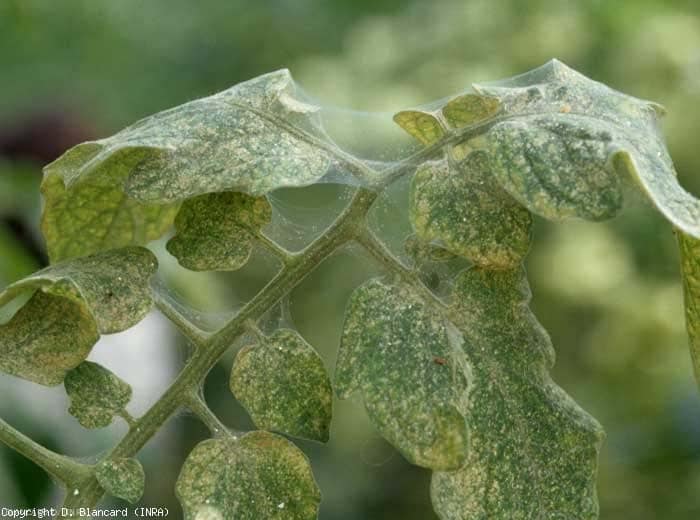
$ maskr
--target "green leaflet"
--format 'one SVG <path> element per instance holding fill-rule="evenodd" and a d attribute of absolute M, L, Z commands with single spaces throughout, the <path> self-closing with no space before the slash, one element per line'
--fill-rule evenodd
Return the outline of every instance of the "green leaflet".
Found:
<path fill-rule="evenodd" d="M 494 116 L 500 108 L 500 104 L 497 98 L 478 94 L 465 94 L 452 99 L 444 105 L 440 111 L 406 110 L 394 114 L 393 120 L 408 133 L 426 146 L 437 141 L 446 134 L 445 128 L 446 124 L 454 128 L 459 128 L 471 125 Z"/>
<path fill-rule="evenodd" d="M 189 269 L 199 271 L 226 270 L 236 270 L 246 264 L 252 250 L 254 237 L 263 226 L 271 221 L 271 207 L 264 197 L 255 198 L 242 193 L 230 192 L 221 192 L 202 195 L 186 200 L 180 209 L 175 220 L 176 235 L 167 242 L 167 250 L 178 259 L 179 263 Z"/>
<path fill-rule="evenodd" d="M 407 110 L 396 113 L 392 119 L 408 133 L 424 145 L 430 144 L 440 139 L 445 133 L 439 119 L 432 113 L 415 110 Z"/>
<path fill-rule="evenodd" d="M 409 214 L 414 230 L 423 241 L 439 240 L 448 251 L 466 258 L 479 265 L 507 268 L 518 264 L 529 249 L 531 221 L 529 213 L 515 202 L 496 183 L 485 155 L 473 149 L 479 142 L 470 142 L 450 147 L 449 158 L 433 162 L 427 162 L 418 167 L 411 186 Z M 444 136 L 446 123 L 456 128 L 470 125 L 494 116 L 500 109 L 498 98 L 476 94 L 466 94 L 450 100 L 439 112 L 403 111 L 394 115 L 394 121 L 422 143 L 428 145 Z"/>
<path fill-rule="evenodd" d="M 148 280 L 157 268 L 157 261 L 151 252 L 144 248 L 129 247 L 55 264 L 7 287 L 0 295 L 0 306 L 13 305 L 33 294 L 6 323 L 0 325 L 0 370 L 45 385 L 56 385 L 62 381 L 67 371 L 79 365 L 87 356 L 101 333 L 119 332 L 137 324 L 153 307 Z"/>
<path fill-rule="evenodd" d="M 532 220 L 529 212 L 514 201 L 495 181 L 491 173 L 486 155 L 477 150 L 457 164 L 447 160 L 425 163 L 417 170 L 411 185 L 409 212 L 411 222 L 418 236 L 425 241 L 439 239 L 448 251 L 466 258 L 479 265 L 497 268 L 506 268 L 518 265 L 529 249 Z"/>
<path fill-rule="evenodd" d="M 123 499 L 133 504 L 139 501 L 143 494 L 145 486 L 145 474 L 142 466 L 138 460 L 131 458 L 112 460 L 108 459 L 97 465 L 95 475 L 100 485 L 108 493 L 115 497 Z"/>
<path fill-rule="evenodd" d="M 456 472 L 435 472 L 432 483 L 432 498 L 435 509 L 442 520 L 562 518 L 596 519 L 598 512 L 595 484 L 598 451 L 603 437 L 602 428 L 550 379 L 548 372 L 554 361 L 554 353 L 549 337 L 528 308 L 530 293 L 523 268 L 496 272 L 473 267 L 462 273 L 456 282 L 453 314 L 458 315 L 471 372 L 466 414 L 471 440 L 470 450 L 464 466 Z"/>
<path fill-rule="evenodd" d="M 332 390 L 330 381 L 320 356 L 296 331 L 282 328 L 259 343 L 240 350 L 235 360 L 230 381 L 231 390 L 251 416 L 256 426 L 261 429 L 279 431 L 286 434 L 324 442 L 328 442 L 332 408 Z"/>
<path fill-rule="evenodd" d="M 335 376 L 335 387 L 340 399 L 360 390 L 370 418 L 383 437 L 394 446 L 413 464 L 435 469 L 457 469 L 464 462 L 468 445 L 468 432 L 462 413 L 466 405 L 464 401 L 468 370 L 463 361 L 459 334 L 407 287 L 390 285 L 378 280 L 372 280 L 355 291 L 348 303 Z"/>
<path fill-rule="evenodd" d="M 121 149 L 105 160 L 100 172 L 68 187 L 66 183 L 83 164 L 88 164 L 99 153 L 100 147 L 93 143 L 84 143 L 70 150 L 58 160 L 45 168 L 45 175 L 41 188 L 45 203 L 42 215 L 41 226 L 51 261 L 56 262 L 105 250 L 131 245 L 142 245 L 161 236 L 171 225 L 177 211 L 177 204 L 144 203 L 127 197 L 123 190 L 124 182 L 131 169 L 145 157 L 145 150 L 136 148 Z"/>
<path fill-rule="evenodd" d="M 588 78 L 556 60 L 522 75 L 498 82 L 473 86 L 478 92 L 497 97 L 504 108 L 487 136 L 496 174 L 513 197 L 525 203 L 531 202 L 528 208 L 549 218 L 562 218 L 571 215 L 597 220 L 612 216 L 621 197 L 611 176 L 613 171 L 630 175 L 665 217 L 678 228 L 694 237 L 700 237 L 700 203 L 680 187 L 658 125 L 658 117 L 663 111 L 658 105 L 626 95 Z M 544 156 L 556 166 L 543 165 Z M 530 178 L 534 172 L 540 179 Z"/>
<path fill-rule="evenodd" d="M 277 435 L 262 431 L 254 431 L 238 439 L 234 437 L 208 440 L 201 443 L 191 452 L 184 464 L 176 485 L 176 494 L 183 507 L 186 520 L 214 519 L 259 520 L 313 520 L 317 518 L 321 495 L 305 455 L 289 441 Z"/>
<path fill-rule="evenodd" d="M 114 417 L 122 412 L 131 399 L 132 391 L 130 386 L 110 371 L 102 366 L 92 362 L 86 361 L 66 374 L 64 383 L 67 394 L 71 401 L 69 413 L 75 417 L 83 427 L 90 429 L 106 427 L 110 425 Z"/>
<path fill-rule="evenodd" d="M 686 326 L 689 338 L 690 353 L 696 380 L 700 385 L 700 241 L 681 232 L 676 232 L 679 245 L 684 294 Z"/>
<path fill-rule="evenodd" d="M 451 127 L 458 128 L 468 126 L 492 117 L 500 110 L 500 102 L 496 97 L 480 95 L 481 94 L 465 94 L 452 99 L 442 108 L 442 114 Z"/>

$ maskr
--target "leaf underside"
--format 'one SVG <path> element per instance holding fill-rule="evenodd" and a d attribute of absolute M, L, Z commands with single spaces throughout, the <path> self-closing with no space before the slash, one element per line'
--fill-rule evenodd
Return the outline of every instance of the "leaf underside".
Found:
<path fill-rule="evenodd" d="M 505 188 L 532 211 L 546 217 L 558 219 L 573 215 L 593 220 L 600 220 L 615 215 L 622 199 L 612 173 L 631 179 L 670 222 L 688 234 L 700 239 L 700 202 L 680 187 L 658 124 L 659 105 L 626 95 L 588 78 L 554 59 L 545 65 L 528 73 L 504 81 L 473 86 L 479 93 L 497 97 L 503 106 L 502 114 L 486 136 L 496 175 L 501 178 Z M 525 124 L 531 124 L 530 133 L 522 129 Z M 543 156 L 548 156 L 548 163 L 544 165 Z"/>
<path fill-rule="evenodd" d="M 84 307 L 72 300 L 38 290 L 30 299 L 13 317 L 10 321 L 0 327 L 0 370 L 8 374 L 47 386 L 54 386 L 60 384 L 68 371 L 81 363 L 88 355 L 100 336 L 94 320 Z"/>

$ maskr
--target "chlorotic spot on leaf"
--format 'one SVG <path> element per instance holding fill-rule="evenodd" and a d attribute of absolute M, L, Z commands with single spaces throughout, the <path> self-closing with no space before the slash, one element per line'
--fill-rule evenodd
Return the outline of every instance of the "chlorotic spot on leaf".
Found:
<path fill-rule="evenodd" d="M 253 236 L 271 220 L 271 208 L 265 197 L 256 198 L 242 193 L 232 192 L 222 192 L 197 196 L 184 202 L 175 220 L 176 235 L 167 243 L 167 250 L 176 257 L 181 265 L 189 269 L 198 271 L 231 270 L 239 269 L 248 261 L 253 245 Z"/>
<path fill-rule="evenodd" d="M 389 285 L 379 280 L 372 280 L 355 291 L 348 304 L 336 369 L 335 387 L 339 397 L 344 398 L 359 390 L 363 396 L 369 417 L 382 436 L 402 453 L 411 463 L 429 468 L 449 470 L 459 468 L 465 460 L 468 444 L 467 427 L 462 414 L 468 369 L 464 364 L 458 337 L 446 322 L 407 287 Z"/>
<path fill-rule="evenodd" d="M 66 374 L 64 383 L 66 391 L 71 401 L 69 413 L 75 417 L 83 427 L 90 429 L 100 428 L 108 426 L 112 423 L 114 417 L 124 410 L 131 399 L 132 391 L 130 386 L 110 371 L 102 366 L 93 362 L 85 361 Z"/>
<path fill-rule="evenodd" d="M 554 354 L 549 337 L 528 308 L 530 294 L 523 268 L 496 272 L 473 267 L 460 275 L 456 283 L 454 314 L 461 316 L 458 326 L 464 335 L 464 348 L 471 367 L 472 380 L 468 392 L 466 417 L 471 439 L 469 454 L 463 467 L 453 472 L 434 472 L 431 492 L 434 507 L 441 520 L 459 520 L 483 518 L 505 518 L 519 520 L 538 518 L 596 519 L 598 512 L 595 484 L 598 453 L 603 436 L 602 428 L 552 381 L 547 371 L 553 363 Z"/>
<path fill-rule="evenodd" d="M 185 520 L 217 519 L 256 520 L 313 520 L 317 518 L 321 496 L 306 456 L 289 441 L 277 435 L 262 431 L 254 431 L 238 439 L 233 437 L 208 440 L 201 443 L 191 452 L 184 464 L 176 485 L 176 494 L 184 510 Z"/>
<path fill-rule="evenodd" d="M 466 258 L 477 264 L 494 268 L 506 268 L 518 265 L 529 249 L 531 234 L 532 219 L 529 212 L 505 193 L 492 176 L 486 156 L 483 152 L 477 151 L 469 154 L 466 159 L 456 164 L 446 161 L 426 163 L 418 169 L 413 179 L 410 195 L 409 215 L 416 234 L 425 241 L 438 239 L 448 251 Z"/>
<path fill-rule="evenodd" d="M 332 388 L 322 360 L 313 348 L 295 330 L 281 329 L 258 344 L 247 347 L 239 351 L 233 366 L 230 383 L 231 391 L 246 409 L 259 429 L 278 431 L 290 435 L 324 442 L 328 441 L 332 409 Z"/>
<path fill-rule="evenodd" d="M 115 497 L 123 499 L 133 504 L 138 502 L 143 495 L 145 486 L 145 473 L 142 466 L 139 461 L 133 458 L 125 458 L 116 460 L 108 459 L 97 465 L 95 475 L 100 485 L 106 492 Z"/>
<path fill-rule="evenodd" d="M 417 110 L 407 110 L 396 113 L 393 117 L 393 120 L 408 133 L 424 145 L 430 144 L 438 140 L 444 135 L 444 131 L 440 122 L 434 114 Z"/>

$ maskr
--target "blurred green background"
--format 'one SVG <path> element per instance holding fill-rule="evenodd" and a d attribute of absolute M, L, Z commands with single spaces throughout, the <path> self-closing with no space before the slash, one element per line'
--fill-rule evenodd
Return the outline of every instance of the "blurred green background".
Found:
<path fill-rule="evenodd" d="M 219 90 L 276 68 L 287 67 L 308 93 L 329 106 L 348 107 L 357 112 L 338 112 L 341 121 L 384 124 L 392 110 L 425 103 L 464 90 L 470 83 L 515 75 L 556 57 L 585 74 L 628 93 L 658 101 L 668 108 L 664 129 L 683 185 L 700 195 L 700 6 L 696 0 L 632 0 L 575 2 L 550 0 L 405 1 L 381 0 L 162 1 L 124 0 L 4 0 L 0 4 L 0 287 L 37 269 L 46 260 L 38 231 L 40 167 L 76 141 L 105 136 L 143 116 Z M 692 377 L 684 329 L 677 254 L 670 228 L 643 201 L 631 194 L 625 214 L 606 224 L 538 222 L 533 250 L 528 261 L 536 313 L 550 333 L 559 355 L 553 378 L 604 425 L 608 435 L 601 456 L 599 491 L 602 519 L 700 519 L 700 400 Z M 431 519 L 427 472 L 405 464 L 370 428 L 359 401 L 336 403 L 331 444 L 299 443 L 311 457 L 324 495 L 321 519 Z M 344 305 L 351 291 L 377 269 L 359 252 L 349 247 L 326 262 L 293 293 L 283 320 L 292 322 L 333 367 Z M 91 461 L 125 432 L 120 424 L 99 432 L 84 432 L 67 413 L 62 389 L 45 389 L 0 376 L 0 412 L 4 418 L 48 447 Z M 95 357 L 133 384 L 136 393 L 135 412 L 144 411 L 182 365 L 188 348 L 161 318 L 154 316 L 128 333 L 108 338 L 97 347 Z M 213 326 L 225 319 L 260 287 L 275 267 L 263 257 L 242 271 L 225 277 L 185 273 L 166 259 L 162 273 L 172 295 L 193 308 L 191 317 Z M 149 478 L 144 504 L 170 506 L 172 519 L 181 517 L 172 489 L 181 460 L 206 431 L 193 419 L 185 415 L 174 418 L 141 455 Z M 273 234 L 295 246 L 317 234 L 347 197 L 348 187 L 328 185 L 273 195 L 280 220 Z M 46 506 L 60 501 L 60 491 L 33 465 L 0 445 L 0 507 Z M 209 403 L 233 429 L 247 429 L 251 423 L 226 390 L 230 356 L 211 373 L 206 386 Z M 386 199 L 378 219 L 395 219 L 404 204 L 399 186 L 396 200 Z M 384 116 L 362 116 L 363 111 L 380 111 Z"/>

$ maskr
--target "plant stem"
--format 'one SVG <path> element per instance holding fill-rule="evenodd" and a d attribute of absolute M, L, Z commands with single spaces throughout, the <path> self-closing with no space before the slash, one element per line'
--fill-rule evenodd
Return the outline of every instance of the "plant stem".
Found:
<path fill-rule="evenodd" d="M 257 319 L 295 287 L 325 259 L 342 245 L 353 239 L 366 227 L 366 215 L 377 196 L 376 192 L 363 188 L 359 188 L 346 208 L 323 234 L 302 251 L 292 255 L 288 264 L 224 327 L 201 343 L 177 378 L 163 395 L 136 423 L 109 454 L 108 458 L 126 458 L 134 456 L 160 428 L 171 415 L 182 406 L 187 406 L 190 393 L 196 392 L 205 376 L 241 334 L 247 332 L 246 321 Z M 79 495 L 68 494 L 64 502 L 64 507 L 94 507 L 105 493 L 93 476 L 82 480 L 77 487 Z M 168 315 L 181 330 L 188 330 L 187 321 L 178 311 Z"/>
<path fill-rule="evenodd" d="M 40 445 L 14 428 L 0 418 L 0 440 L 35 463 L 56 479 L 69 488 L 80 480 L 90 477 L 92 473 L 90 466 L 76 462 L 68 457 L 58 454 Z"/>
<path fill-rule="evenodd" d="M 127 424 L 130 428 L 135 427 L 137 420 L 125 409 L 123 409 L 116 413 L 127 423 Z"/>
<path fill-rule="evenodd" d="M 172 384 L 155 404 L 140 419 L 132 421 L 130 430 L 114 448 L 107 458 L 125 458 L 134 456 L 179 407 L 186 406 L 199 416 L 215 434 L 226 429 L 197 394 L 201 381 L 239 336 L 247 331 L 247 321 L 257 319 L 301 282 L 319 264 L 339 247 L 351 240 L 355 239 L 389 270 L 399 275 L 443 310 L 445 305 L 425 287 L 415 273 L 401 264 L 367 228 L 366 215 L 381 189 L 412 170 L 423 161 L 439 154 L 445 146 L 483 133 L 504 118 L 497 118 L 487 122 L 460 129 L 381 172 L 376 172 L 350 156 L 343 155 L 339 158 L 370 187 L 359 188 L 346 208 L 326 231 L 300 253 L 289 253 L 261 235 L 261 243 L 278 256 L 284 263 L 282 270 L 227 324 L 214 334 L 208 335 L 193 325 L 158 290 L 154 291 L 155 306 L 198 348 Z M 88 467 L 45 449 L 0 421 L 0 440 L 24 454 L 71 488 L 64 501 L 64 508 L 95 507 L 104 493 Z M 326 150 L 337 155 L 337 150 Z"/>
<path fill-rule="evenodd" d="M 295 287 L 326 258 L 343 244 L 355 239 L 388 269 L 402 277 L 437 306 L 444 308 L 444 304 L 425 287 L 415 273 L 401 264 L 367 228 L 366 216 L 380 190 L 413 169 L 419 163 L 440 153 L 445 146 L 483 133 L 503 118 L 498 118 L 488 122 L 460 129 L 382 172 L 375 172 L 358 161 L 345 156 L 340 157 L 356 174 L 360 173 L 363 181 L 369 184 L 371 188 L 359 188 L 348 205 L 331 226 L 305 249 L 298 253 L 290 253 L 262 237 L 262 244 L 283 260 L 283 268 L 232 320 L 213 335 L 207 336 L 193 325 L 165 298 L 156 291 L 155 303 L 164 315 L 169 318 L 188 339 L 200 347 L 166 392 L 134 425 L 107 457 L 113 458 L 132 457 L 141 449 L 171 415 L 182 406 L 186 406 L 196 413 L 214 433 L 224 427 L 198 396 L 197 392 L 204 377 L 241 334 L 247 332 L 247 323 L 257 319 Z M 87 476 L 78 484 L 79 495 L 68 494 L 64 502 L 64 507 L 94 507 L 105 493 L 93 476 Z"/>
<path fill-rule="evenodd" d="M 445 147 L 465 141 L 481 135 L 485 133 L 495 125 L 504 121 L 515 118 L 516 116 L 500 116 L 452 131 L 430 145 L 423 148 L 392 166 L 382 171 L 376 181 L 370 184 L 370 188 L 374 190 L 380 191 L 400 178 L 428 159 L 440 155 Z M 521 114 L 517 117 L 522 117 L 531 114 Z"/>
<path fill-rule="evenodd" d="M 203 345 L 208 337 L 207 333 L 198 328 L 185 318 L 182 314 L 162 292 L 158 287 L 154 287 L 153 293 L 154 303 L 157 309 L 177 327 L 180 332 L 192 343 L 198 347 Z"/>
<path fill-rule="evenodd" d="M 250 333 L 254 335 L 258 342 L 263 343 L 266 339 L 266 337 L 262 330 L 258 327 L 254 320 L 250 319 L 245 322 L 246 328 Z"/>
<path fill-rule="evenodd" d="M 280 260 L 286 265 L 292 261 L 293 255 L 291 252 L 285 249 L 269 238 L 261 231 L 256 234 L 255 236 L 258 241 L 264 248 L 272 253 Z"/>
<path fill-rule="evenodd" d="M 356 236 L 356 241 L 365 248 L 365 250 L 389 271 L 399 277 L 414 288 L 426 301 L 431 302 L 436 306 L 440 308 L 446 308 L 445 303 L 437 297 L 423 283 L 416 272 L 408 268 L 386 248 L 386 247 L 369 229 L 365 229 Z"/>
<path fill-rule="evenodd" d="M 219 419 L 209 407 L 201 396 L 195 392 L 191 392 L 186 399 L 186 405 L 209 429 L 213 436 L 218 436 L 216 437 L 228 434 L 228 429 Z"/>

